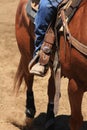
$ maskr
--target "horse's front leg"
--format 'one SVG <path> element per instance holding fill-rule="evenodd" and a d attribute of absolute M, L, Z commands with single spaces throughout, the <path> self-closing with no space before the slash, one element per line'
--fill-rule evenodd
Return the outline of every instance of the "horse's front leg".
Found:
<path fill-rule="evenodd" d="M 80 88 L 79 87 L 75 81 L 76 80 L 72 79 L 69 81 L 68 90 L 69 98 L 71 110 L 70 126 L 70 130 L 80 130 L 82 123 L 83 119 L 82 115 L 81 110 L 82 99 L 84 91 Z"/>
<path fill-rule="evenodd" d="M 51 72 L 51 75 L 49 79 L 48 86 L 48 101 L 47 112 L 46 121 L 46 125 L 45 126 L 47 130 L 53 130 L 54 128 L 54 124 L 55 120 L 53 119 L 55 119 L 54 110 L 54 103 L 55 89 L 55 83 L 53 74 Z"/>

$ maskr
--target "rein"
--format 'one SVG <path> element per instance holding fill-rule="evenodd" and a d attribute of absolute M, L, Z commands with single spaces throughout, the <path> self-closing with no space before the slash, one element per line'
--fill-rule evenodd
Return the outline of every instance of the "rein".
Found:
<path fill-rule="evenodd" d="M 65 39 L 67 39 L 70 44 L 74 46 L 77 50 L 86 56 L 87 56 L 87 46 L 77 40 L 77 39 L 72 36 L 69 30 L 68 25 L 66 20 L 66 16 L 64 10 L 61 10 L 61 16 L 63 24 L 63 26 L 65 34 L 64 37 L 65 35 Z"/>

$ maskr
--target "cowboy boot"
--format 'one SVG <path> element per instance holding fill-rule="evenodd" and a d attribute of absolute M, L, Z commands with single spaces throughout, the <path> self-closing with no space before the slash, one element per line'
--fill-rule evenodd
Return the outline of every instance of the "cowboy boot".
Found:
<path fill-rule="evenodd" d="M 52 47 L 54 43 L 55 39 L 55 37 L 53 29 L 50 27 L 47 32 L 45 36 L 44 41 L 42 45 L 38 56 L 39 56 L 39 59 L 37 63 L 31 67 L 30 72 L 31 73 L 42 77 L 46 75 L 44 74 L 46 74 L 49 67 L 49 63 L 50 57 L 52 51 Z"/>

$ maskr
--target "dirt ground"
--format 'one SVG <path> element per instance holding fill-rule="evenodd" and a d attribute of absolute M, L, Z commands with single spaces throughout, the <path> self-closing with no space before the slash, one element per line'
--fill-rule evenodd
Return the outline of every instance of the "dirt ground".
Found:
<path fill-rule="evenodd" d="M 22 85 L 18 96 L 16 97 L 14 96 L 13 91 L 13 85 L 15 73 L 17 69 L 20 57 L 20 54 L 17 45 L 15 37 L 15 28 L 14 30 L 15 17 L 16 9 L 19 1 L 17 0 L 0 0 L 0 130 L 22 130 L 23 128 L 22 126 L 24 122 L 25 116 L 25 99 L 26 99 L 24 87 L 24 82 Z M 36 128 L 35 127 L 33 128 L 32 126 L 32 130 L 45 130 L 43 126 L 44 119 L 47 106 L 47 83 L 49 75 L 47 75 L 47 76 L 43 78 L 35 77 L 34 88 L 35 100 L 36 108 L 37 108 L 35 124 Z M 68 122 L 67 124 L 68 117 L 70 114 L 70 108 L 68 98 L 67 90 L 67 86 L 68 80 L 63 78 L 62 77 L 61 86 L 61 97 L 59 105 L 60 106 L 59 109 L 58 115 L 56 119 L 56 124 L 57 128 L 56 129 L 58 130 L 58 125 L 59 127 L 59 129 L 68 130 L 66 127 L 68 127 Z M 84 124 L 82 129 L 85 130 L 87 130 L 87 95 L 85 92 L 82 107 L 82 111 L 84 118 Z"/>

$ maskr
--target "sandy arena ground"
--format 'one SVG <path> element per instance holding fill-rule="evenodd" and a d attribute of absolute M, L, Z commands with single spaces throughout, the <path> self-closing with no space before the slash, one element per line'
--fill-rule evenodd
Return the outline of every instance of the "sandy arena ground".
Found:
<path fill-rule="evenodd" d="M 26 99 L 24 87 L 24 82 L 22 85 L 18 97 L 15 97 L 12 90 L 13 90 L 13 84 L 14 78 L 18 65 L 20 57 L 20 54 L 17 45 L 15 37 L 15 32 L 14 28 L 15 18 L 16 9 L 19 1 L 17 0 L 0 0 L 0 130 L 25 130 L 25 128 L 20 127 L 23 125 L 25 117 L 25 99 Z M 35 102 L 37 110 L 36 115 L 36 120 L 34 126 L 31 130 L 45 130 L 43 126 L 44 124 L 44 119 L 47 106 L 47 82 L 48 76 L 47 76 L 43 78 L 35 77 L 34 88 L 35 98 Z M 70 114 L 70 108 L 68 99 L 67 88 L 67 79 L 62 79 L 61 86 L 61 93 L 62 97 L 61 97 L 59 105 L 60 105 L 58 115 L 56 119 L 56 130 L 60 127 L 61 130 L 68 130 L 67 128 L 68 126 L 67 121 L 68 117 Z M 84 97 L 82 106 L 82 110 L 84 118 L 84 124 L 82 129 L 80 130 L 87 130 L 87 94 L 85 94 Z"/>

